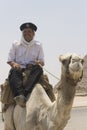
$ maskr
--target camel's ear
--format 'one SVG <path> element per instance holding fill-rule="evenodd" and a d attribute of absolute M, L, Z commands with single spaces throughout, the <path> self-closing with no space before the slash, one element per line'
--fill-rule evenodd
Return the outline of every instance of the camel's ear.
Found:
<path fill-rule="evenodd" d="M 63 64 L 67 62 L 66 61 L 70 59 L 71 55 L 60 55 L 59 57 L 59 61 L 63 63 Z"/>
<path fill-rule="evenodd" d="M 59 57 L 59 61 L 63 64 L 65 64 L 67 60 L 63 55 L 60 55 Z"/>
<path fill-rule="evenodd" d="M 60 55 L 59 57 L 59 61 L 62 62 L 64 58 L 63 59 L 63 55 Z"/>

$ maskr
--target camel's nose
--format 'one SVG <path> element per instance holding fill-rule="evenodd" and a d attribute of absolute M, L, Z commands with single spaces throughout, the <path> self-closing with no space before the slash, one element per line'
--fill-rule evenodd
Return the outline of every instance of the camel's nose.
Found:
<path fill-rule="evenodd" d="M 80 63 L 77 62 L 73 64 L 73 69 L 76 71 L 80 71 L 78 70 L 82 67 L 80 67 Z"/>

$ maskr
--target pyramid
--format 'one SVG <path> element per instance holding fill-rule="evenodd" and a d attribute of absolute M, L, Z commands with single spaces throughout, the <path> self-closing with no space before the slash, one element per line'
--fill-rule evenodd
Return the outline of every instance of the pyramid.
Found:
<path fill-rule="evenodd" d="M 76 93 L 87 93 L 87 54 L 84 58 L 83 69 L 83 78 L 82 79 L 78 84 L 76 88 Z"/>

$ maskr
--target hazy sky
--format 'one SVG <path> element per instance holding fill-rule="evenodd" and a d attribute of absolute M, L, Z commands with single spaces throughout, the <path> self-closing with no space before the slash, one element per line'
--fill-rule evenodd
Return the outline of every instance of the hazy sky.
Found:
<path fill-rule="evenodd" d="M 7 76 L 10 68 L 8 64 L 6 63 L 8 55 L 9 50 L 14 40 L 20 40 L 21 36 L 21 32 L 19 29 L 19 27 L 22 23 L 27 22 L 31 22 L 35 23 L 38 27 L 38 30 L 37 30 L 35 39 L 41 42 L 42 43 L 45 55 L 45 68 L 50 72 L 59 77 L 60 77 L 60 63 L 58 60 L 58 58 L 60 54 L 64 54 L 68 52 L 73 52 L 78 54 L 84 57 L 87 53 L 87 0 L 1 0 L 0 3 L 0 35 L 1 33 L 0 42 L 1 45 L 0 50 L 0 54 L 1 52 L 0 59 L 0 83 L 4 83 L 3 82 Z M 53 76 L 49 76 L 50 79 L 52 84 L 56 84 L 57 80 L 52 77 Z"/>

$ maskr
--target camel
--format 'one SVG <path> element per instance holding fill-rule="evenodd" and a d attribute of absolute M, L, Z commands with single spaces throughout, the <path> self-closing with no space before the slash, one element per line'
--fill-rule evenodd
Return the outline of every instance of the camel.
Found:
<path fill-rule="evenodd" d="M 81 80 L 83 72 L 83 58 L 80 56 L 76 54 L 64 54 L 66 55 L 61 55 L 59 56 L 59 60 L 61 63 L 61 76 L 60 80 L 58 84 L 57 91 L 57 96 L 55 101 L 53 103 L 47 95 L 45 91 L 42 86 L 38 83 L 37 83 L 28 99 L 26 103 L 26 108 L 23 108 L 17 105 L 15 107 L 12 105 L 10 106 L 4 114 L 4 130 L 64 130 L 65 127 L 67 123 L 70 118 L 70 115 L 74 99 L 75 95 L 76 87 L 77 83 Z"/>

